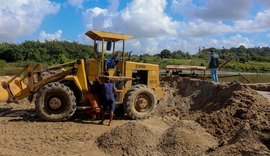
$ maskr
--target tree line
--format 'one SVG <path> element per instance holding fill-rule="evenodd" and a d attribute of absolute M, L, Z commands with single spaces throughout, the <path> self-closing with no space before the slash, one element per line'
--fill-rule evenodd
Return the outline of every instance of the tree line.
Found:
<path fill-rule="evenodd" d="M 229 49 L 224 48 L 220 49 L 212 48 L 203 48 L 201 51 L 200 47 L 198 51 L 195 55 L 191 55 L 187 52 L 183 52 L 180 50 L 172 52 L 166 49 L 162 50 L 160 54 L 156 54 L 162 58 L 170 58 L 181 59 L 185 58 L 187 59 L 196 58 L 207 59 L 208 57 L 208 53 L 209 51 L 213 51 L 217 53 L 220 57 L 221 59 L 230 60 L 234 60 L 238 62 L 244 63 L 250 61 L 269 62 L 270 60 L 270 48 L 268 47 L 261 47 L 247 48 L 243 46 L 239 46 L 238 48 L 233 47 Z"/>
<path fill-rule="evenodd" d="M 67 62 L 73 60 L 92 57 L 94 54 L 93 50 L 93 46 L 88 45 L 84 45 L 76 42 L 60 41 L 47 41 L 43 43 L 38 41 L 26 41 L 20 44 L 8 43 L 0 43 L 0 60 L 8 62 L 27 61 L 32 61 L 44 63 L 49 64 L 58 64 Z M 215 51 L 221 57 L 219 58 L 227 60 L 229 59 L 233 59 L 239 62 L 244 63 L 250 61 L 270 62 L 270 47 L 259 47 L 247 48 L 243 46 L 240 46 L 237 48 L 234 47 L 229 49 L 224 48 L 220 49 L 212 48 L 199 48 L 197 53 L 192 55 L 188 52 L 184 52 L 180 50 L 174 51 L 172 52 L 166 48 L 154 56 L 146 54 L 142 55 L 132 55 L 136 61 L 144 62 L 148 60 L 165 59 L 190 59 L 194 58 L 207 59 L 208 57 L 208 52 L 211 50 Z"/>
<path fill-rule="evenodd" d="M 88 58 L 92 56 L 93 54 L 93 48 L 92 46 L 80 44 L 76 42 L 58 41 L 47 41 L 44 43 L 37 41 L 26 41 L 20 44 L 6 43 L 1 43 L 0 46 L 0 58 L 1 60 L 5 60 L 7 62 L 28 61 L 32 61 L 50 64 L 57 64 L 67 62 L 71 60 L 75 60 L 81 58 Z"/>

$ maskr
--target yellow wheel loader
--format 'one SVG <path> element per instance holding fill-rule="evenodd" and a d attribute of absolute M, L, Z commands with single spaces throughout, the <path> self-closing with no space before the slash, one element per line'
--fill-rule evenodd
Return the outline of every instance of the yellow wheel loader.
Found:
<path fill-rule="evenodd" d="M 102 81 L 107 78 L 114 83 L 117 90 L 115 101 L 119 110 L 123 110 L 131 119 L 142 119 L 147 117 L 152 113 L 156 106 L 158 101 L 163 97 L 163 92 L 160 86 L 159 75 L 159 66 L 154 64 L 140 63 L 130 61 L 130 58 L 126 58 L 125 53 L 125 41 L 133 36 L 121 34 L 97 31 L 89 31 L 85 34 L 94 41 L 95 57 L 87 59 L 82 59 L 47 68 L 43 68 L 40 64 L 34 67 L 30 65 L 26 66 L 23 70 L 8 81 L 2 82 L 1 95 L 2 96 L 0 100 L 10 102 L 17 102 L 25 97 L 35 101 L 35 108 L 38 115 L 43 119 L 49 121 L 63 121 L 69 119 L 78 108 L 89 108 L 94 111 L 101 106 L 100 102 L 102 98 L 97 83 L 97 78 Z M 115 50 L 116 43 L 122 43 L 122 51 L 117 53 Z M 105 59 L 104 52 L 111 52 L 113 57 Z M 101 42 L 101 52 L 96 51 L 98 46 Z"/>

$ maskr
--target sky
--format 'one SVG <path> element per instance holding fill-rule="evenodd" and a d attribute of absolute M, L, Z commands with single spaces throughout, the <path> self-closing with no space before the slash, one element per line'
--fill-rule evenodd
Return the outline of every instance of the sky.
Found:
<path fill-rule="evenodd" d="M 93 42 L 85 35 L 85 31 L 92 30 L 104 31 L 132 35 L 134 38 L 126 42 L 126 51 L 132 51 L 137 54 L 156 54 L 161 52 L 161 50 L 166 49 L 173 51 L 179 50 L 193 54 L 198 52 L 199 48 L 225 48 L 238 47 L 242 45 L 246 47 L 264 47 L 270 45 L 270 0 L 0 0 L 0 42 L 20 43 L 29 40 L 38 40 L 42 42 L 49 40 L 64 40 L 93 45 Z"/>

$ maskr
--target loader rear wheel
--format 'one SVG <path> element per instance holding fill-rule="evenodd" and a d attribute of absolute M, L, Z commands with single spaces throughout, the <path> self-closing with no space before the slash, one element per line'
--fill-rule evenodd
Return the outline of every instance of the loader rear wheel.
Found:
<path fill-rule="evenodd" d="M 49 121 L 63 121 L 69 119 L 74 113 L 76 109 L 76 100 L 74 95 L 72 91 L 66 86 L 60 83 L 57 82 L 48 84 L 41 89 L 37 94 L 35 104 L 35 108 L 38 115 L 43 119 Z"/>
<path fill-rule="evenodd" d="M 124 99 L 124 107 L 125 111 L 130 118 L 135 119 L 142 119 L 146 118 L 151 115 L 151 114 L 156 107 L 157 102 L 155 94 L 153 90 L 145 85 L 135 85 L 127 91 L 127 92 Z"/>

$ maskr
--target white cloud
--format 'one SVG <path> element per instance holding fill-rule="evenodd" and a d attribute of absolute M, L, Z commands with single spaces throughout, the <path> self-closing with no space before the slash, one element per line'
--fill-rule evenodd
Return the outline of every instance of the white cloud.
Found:
<path fill-rule="evenodd" d="M 198 37 L 213 35 L 221 35 L 229 33 L 251 33 L 262 32 L 266 31 L 270 29 L 270 9 L 262 12 L 258 12 L 256 16 L 253 18 L 245 20 L 239 20 L 233 21 L 231 25 L 226 24 L 221 21 L 205 21 L 200 19 L 198 20 L 186 21 L 188 22 L 183 23 L 179 29 L 179 35 L 185 36 Z"/>
<path fill-rule="evenodd" d="M 68 0 L 68 2 L 71 6 L 81 9 L 83 8 L 83 4 L 84 0 Z"/>
<path fill-rule="evenodd" d="M 87 36 L 84 34 L 80 34 L 78 35 L 77 36 L 78 42 L 84 44 L 89 45 L 93 45 L 93 43 L 92 39 L 91 39 Z"/>
<path fill-rule="evenodd" d="M 45 31 L 41 31 L 39 35 L 39 41 L 43 42 L 47 41 L 51 41 L 55 40 L 60 41 L 62 37 L 62 30 L 59 30 L 57 31 L 53 34 L 46 33 Z"/>
<path fill-rule="evenodd" d="M 220 35 L 228 33 L 251 33 L 261 31 L 265 31 L 270 28 L 270 9 L 259 12 L 252 16 L 248 14 L 252 0 L 237 0 L 239 1 L 231 0 L 218 0 L 220 1 L 212 0 L 205 1 L 205 6 L 200 8 L 196 7 L 191 0 L 173 0 L 172 7 L 177 10 L 180 10 L 185 8 L 189 8 L 189 12 L 191 9 L 196 10 L 195 15 L 200 18 L 194 18 L 187 20 L 180 25 L 179 30 L 179 35 L 186 36 L 198 37 L 212 35 Z M 266 4 L 266 3 L 270 4 L 269 0 L 259 0 L 258 2 L 262 4 Z M 230 20 L 230 24 L 225 24 L 225 20 Z"/>
<path fill-rule="evenodd" d="M 250 4 L 250 0 L 208 0 L 206 3 L 205 7 L 202 8 L 202 9 L 194 11 L 195 16 L 207 20 L 216 20 L 235 19 L 242 19 L 246 17 L 247 17 Z"/>
<path fill-rule="evenodd" d="M 241 36 L 243 35 L 237 34 L 235 36 L 229 37 L 231 38 L 221 40 L 220 43 L 217 43 L 223 45 L 225 47 L 238 47 L 242 45 L 246 47 L 253 47 L 254 45 L 253 46 L 254 42 L 253 44 L 254 41 L 251 41 L 249 38 L 245 37 Z"/>
<path fill-rule="evenodd" d="M 198 37 L 213 35 L 223 34 L 225 33 L 229 33 L 234 31 L 233 27 L 223 24 L 221 21 L 217 22 L 208 22 L 201 20 L 196 20 L 183 24 L 181 28 L 182 32 L 180 32 L 183 36 Z"/>
<path fill-rule="evenodd" d="M 270 9 L 262 12 L 258 12 L 255 18 L 250 20 L 243 20 L 237 21 L 235 22 L 236 26 L 236 29 L 239 31 L 246 31 L 253 32 L 260 31 L 264 31 L 270 28 Z"/>
<path fill-rule="evenodd" d="M 222 49 L 223 47 L 227 48 L 236 47 L 240 47 L 238 46 L 243 45 L 246 47 L 262 46 L 267 46 L 265 43 L 254 40 L 247 37 L 245 37 L 240 34 L 236 34 L 228 37 L 213 36 L 211 37 L 188 37 L 188 36 L 184 38 L 182 37 L 163 37 L 147 39 L 133 39 L 128 41 L 127 43 L 128 47 L 127 46 L 127 51 L 133 51 L 136 53 L 140 54 L 145 53 L 154 54 L 159 53 L 164 49 L 168 49 L 173 52 L 173 51 L 180 50 L 185 52 L 196 53 L 198 52 L 199 48 L 199 47 L 203 47 L 208 48 L 213 47 Z"/>
<path fill-rule="evenodd" d="M 178 13 L 183 15 L 187 15 L 191 14 L 191 13 L 195 8 L 196 10 L 196 6 L 194 5 L 192 0 L 172 0 L 171 9 L 174 11 L 172 12 Z"/>
<path fill-rule="evenodd" d="M 95 8 L 87 10 L 86 13 L 88 13 L 92 14 L 93 17 L 96 17 L 100 15 L 106 15 L 107 14 L 107 10 L 105 9 L 103 9 L 96 7 Z"/>
<path fill-rule="evenodd" d="M 120 2 L 119 1 L 121 0 L 108 0 L 111 4 L 108 9 L 110 12 L 116 12 L 118 9 Z"/>
<path fill-rule="evenodd" d="M 84 14 L 86 18 L 93 18 L 87 21 L 87 28 L 91 28 L 99 30 L 103 30 L 114 31 L 134 35 L 139 38 L 148 37 L 152 37 L 162 35 L 177 35 L 177 28 L 179 23 L 174 21 L 164 12 L 166 5 L 166 0 L 134 0 L 130 3 L 129 3 L 125 9 L 119 12 L 113 12 L 106 10 L 108 9 L 94 8 L 88 9 Z"/>
<path fill-rule="evenodd" d="M 86 24 L 86 29 L 97 29 L 99 27 L 105 27 L 105 25 L 103 25 L 107 22 L 105 22 L 107 17 L 108 11 L 106 9 L 102 9 L 102 8 L 95 7 L 95 8 L 88 9 L 83 13 L 85 22 Z"/>
<path fill-rule="evenodd" d="M 261 11 L 254 15 L 249 14 L 251 2 L 253 0 L 241 0 L 237 1 L 233 0 L 207 0 L 209 1 L 200 0 L 206 5 L 195 5 L 193 0 L 172 0 L 171 6 L 169 6 L 173 11 L 185 16 L 183 19 L 176 21 L 166 13 L 167 5 L 167 0 L 134 0 L 127 4 L 125 9 L 118 11 L 119 1 L 108 0 L 112 4 L 107 8 L 100 8 L 96 7 L 87 9 L 84 14 L 86 29 L 92 29 L 106 31 L 117 32 L 132 35 L 136 38 L 128 41 L 127 42 L 126 51 L 134 51 L 134 53 L 149 53 L 153 54 L 158 53 L 164 49 L 188 51 L 193 53 L 198 51 L 199 47 L 213 47 L 220 48 L 224 47 L 228 48 L 243 45 L 247 47 L 267 45 L 258 41 L 242 36 L 242 33 L 255 33 L 259 31 L 264 32 L 270 28 L 270 11 L 268 10 Z M 200 9 L 197 11 L 193 11 L 196 9 Z"/>
<path fill-rule="evenodd" d="M 6 1 L 2 0 L 1 2 L 0 0 L 0 20 L 1 18 L 0 27 L 0 42 L 13 42 L 19 37 L 23 36 L 30 35 L 35 32 L 40 25 L 45 16 L 51 14 L 55 14 L 59 11 L 60 7 L 60 4 L 53 3 L 48 0 L 10 0 Z"/>
<path fill-rule="evenodd" d="M 172 9 L 176 10 L 174 11 L 180 10 L 184 8 L 188 6 L 194 6 L 192 0 L 172 0 Z M 181 9 L 179 9 L 180 7 Z"/>
<path fill-rule="evenodd" d="M 179 38 L 176 38 L 168 42 L 172 44 L 168 44 L 170 50 L 171 48 L 172 52 L 173 50 L 177 50 L 179 49 L 183 51 L 187 51 L 193 53 L 199 52 L 198 51 L 199 47 L 203 47 L 208 48 L 213 47 L 222 49 L 223 47 L 228 48 L 235 47 L 239 47 L 240 45 L 244 45 L 245 47 L 264 46 L 267 44 L 263 43 L 262 43 L 252 39 L 245 37 L 240 34 L 236 34 L 229 37 L 222 37 L 224 38 L 216 37 L 208 37 L 188 38 L 183 39 Z M 167 41 L 166 40 L 165 38 L 163 42 Z"/>
<path fill-rule="evenodd" d="M 118 31 L 123 30 L 124 30 L 128 33 L 135 35 L 140 38 L 146 37 L 150 38 L 155 37 L 167 35 L 174 36 L 172 35 L 177 35 L 177 28 L 180 23 L 175 21 L 164 12 L 167 4 L 165 0 L 150 0 L 146 1 L 140 0 L 134 0 L 121 12 L 114 22 L 115 26 L 113 29 Z"/>
<path fill-rule="evenodd" d="M 160 49 L 159 41 L 158 43 L 157 40 L 159 39 L 155 38 L 146 38 L 142 39 L 133 39 L 126 43 L 130 45 L 127 49 L 127 51 L 133 51 L 138 54 L 138 53 L 143 54 L 141 53 L 156 54 L 158 49 Z M 142 47 L 144 47 L 144 48 L 142 52 Z"/>

